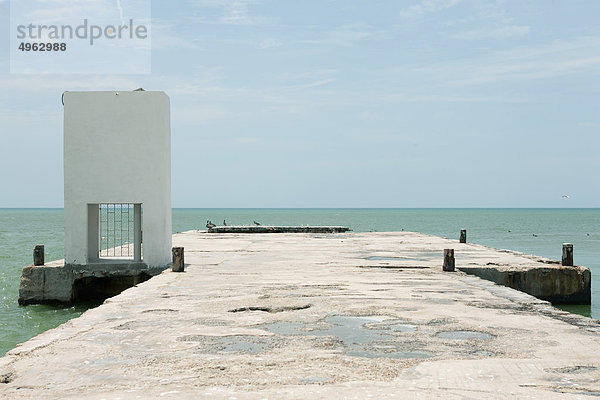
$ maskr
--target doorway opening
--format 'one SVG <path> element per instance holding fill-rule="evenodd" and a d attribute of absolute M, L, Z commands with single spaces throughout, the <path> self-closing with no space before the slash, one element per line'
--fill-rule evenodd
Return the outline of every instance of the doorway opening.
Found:
<path fill-rule="evenodd" d="M 134 203 L 101 203 L 99 204 L 88 204 L 88 261 L 113 260 L 125 260 L 137 262 L 141 262 L 143 257 L 142 250 L 142 204 Z"/>

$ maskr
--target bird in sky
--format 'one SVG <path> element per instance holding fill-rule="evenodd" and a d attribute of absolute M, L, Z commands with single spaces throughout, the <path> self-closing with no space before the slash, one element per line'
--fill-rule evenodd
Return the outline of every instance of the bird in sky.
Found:
<path fill-rule="evenodd" d="M 565 194 L 561 196 L 563 197 L 561 198 L 568 199 L 571 197 L 569 195 Z"/>

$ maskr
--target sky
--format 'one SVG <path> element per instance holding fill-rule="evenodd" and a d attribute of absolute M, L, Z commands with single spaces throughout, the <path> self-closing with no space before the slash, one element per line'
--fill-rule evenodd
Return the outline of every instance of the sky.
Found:
<path fill-rule="evenodd" d="M 151 72 L 138 74 L 100 73 L 10 74 L 10 1 L 0 0 L 0 163 L 0 207 L 63 207 L 62 137 L 63 121 L 61 94 L 66 90 L 164 90 L 171 98 L 172 172 L 172 205 L 180 207 L 600 207 L 600 2 L 593 0 L 506 0 L 194 0 L 152 1 Z"/>

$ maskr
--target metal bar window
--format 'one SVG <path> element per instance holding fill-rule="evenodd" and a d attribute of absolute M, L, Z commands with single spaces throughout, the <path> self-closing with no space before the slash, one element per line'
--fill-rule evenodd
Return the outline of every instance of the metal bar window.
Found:
<path fill-rule="evenodd" d="M 134 240 L 134 204 L 128 203 L 104 203 L 99 205 L 100 239 L 100 258 L 117 258 L 134 259 L 134 254 L 133 244 Z"/>

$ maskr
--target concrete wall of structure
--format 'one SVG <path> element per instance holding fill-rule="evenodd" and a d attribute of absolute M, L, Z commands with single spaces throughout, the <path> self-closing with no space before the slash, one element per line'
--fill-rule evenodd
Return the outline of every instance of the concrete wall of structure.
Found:
<path fill-rule="evenodd" d="M 106 91 L 102 92 L 66 92 L 64 98 L 64 158 L 65 264 L 84 265 L 95 261 L 88 258 L 88 254 L 93 253 L 94 240 L 88 233 L 88 205 L 104 203 L 141 203 L 143 208 L 143 262 L 152 267 L 169 265 L 171 254 L 171 179 L 170 138 L 170 100 L 164 92 L 137 91 L 129 92 Z"/>
<path fill-rule="evenodd" d="M 537 265 L 525 266 L 508 266 L 458 266 L 460 271 L 527 293 L 540 299 L 548 301 L 554 304 L 591 304 L 591 273 L 588 268 L 580 266 L 541 266 Z"/>

